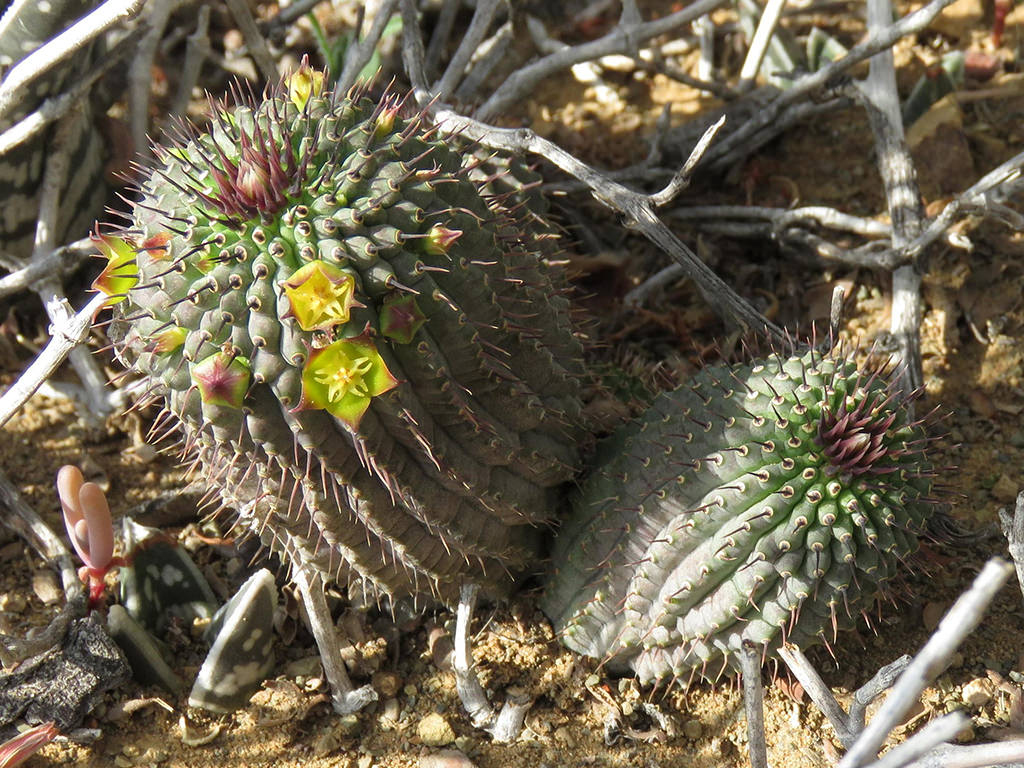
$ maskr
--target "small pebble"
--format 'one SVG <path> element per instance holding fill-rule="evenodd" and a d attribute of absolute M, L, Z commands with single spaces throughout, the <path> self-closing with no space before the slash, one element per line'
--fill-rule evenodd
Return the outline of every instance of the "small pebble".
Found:
<path fill-rule="evenodd" d="M 392 672 L 378 672 L 373 675 L 371 680 L 372 686 L 377 692 L 382 699 L 389 699 L 395 697 L 400 689 L 401 685 L 401 678 L 396 674 Z"/>
<path fill-rule="evenodd" d="M 985 678 L 976 678 L 965 684 L 962 689 L 962 698 L 965 703 L 970 706 L 982 706 L 992 700 L 993 696 L 993 687 L 991 681 Z"/>
<path fill-rule="evenodd" d="M 935 630 L 946 611 L 948 607 L 948 603 L 931 601 L 926 604 L 922 612 L 922 621 L 925 628 L 930 632 Z"/>
<path fill-rule="evenodd" d="M 475 768 L 474 763 L 464 754 L 460 751 L 456 750 L 442 750 L 436 753 L 422 756 L 418 759 L 417 764 L 418 768 Z"/>
<path fill-rule="evenodd" d="M 687 720 L 683 726 L 683 733 L 686 738 L 692 740 L 696 740 L 701 737 L 703 729 L 702 724 L 697 720 Z"/>
<path fill-rule="evenodd" d="M 445 746 L 452 743 L 455 739 L 455 734 L 451 726 L 444 717 L 436 713 L 432 713 L 421 719 L 417 725 L 417 734 L 422 744 L 436 747 Z"/>
<path fill-rule="evenodd" d="M 398 700 L 392 697 L 385 700 L 381 708 L 379 719 L 382 727 L 391 727 L 398 723 L 400 715 L 400 706 Z"/>
<path fill-rule="evenodd" d="M 1001 474 L 990 491 L 995 500 L 1004 503 L 1011 503 L 1015 501 L 1019 490 L 1018 484 L 1009 478 L 1006 474 Z"/>
<path fill-rule="evenodd" d="M 554 740 L 570 749 L 576 746 L 576 740 L 568 727 L 562 726 L 555 730 L 553 734 Z"/>
<path fill-rule="evenodd" d="M 454 648 L 451 636 L 447 630 L 440 626 L 436 626 L 431 629 L 428 635 L 428 647 L 433 665 L 441 670 L 446 670 L 451 669 L 451 662 Z"/>
<path fill-rule="evenodd" d="M 373 764 L 373 756 L 368 754 L 362 754 L 358 759 L 357 764 L 358 768 L 370 768 Z"/>
<path fill-rule="evenodd" d="M 354 737 L 361 733 L 363 726 L 359 717 L 355 714 L 349 714 L 338 717 L 335 722 L 335 729 L 341 734 L 346 737 Z"/>
<path fill-rule="evenodd" d="M 286 676 L 292 678 L 303 677 L 307 678 L 320 675 L 322 671 L 321 663 L 319 656 L 309 656 L 288 662 L 285 666 L 283 671 Z"/>
<path fill-rule="evenodd" d="M 63 600 L 64 594 L 58 582 L 57 574 L 53 571 L 49 569 L 39 569 L 34 572 L 32 578 L 32 585 L 34 593 L 44 605 L 53 605 Z"/>
<path fill-rule="evenodd" d="M 311 746 L 312 754 L 317 757 L 323 757 L 341 749 L 344 740 L 337 730 L 332 728 L 327 728 L 315 737 Z"/>
<path fill-rule="evenodd" d="M 27 608 L 27 602 L 24 596 L 17 592 L 7 592 L 0 595 L 0 610 L 13 613 L 21 613 Z"/>

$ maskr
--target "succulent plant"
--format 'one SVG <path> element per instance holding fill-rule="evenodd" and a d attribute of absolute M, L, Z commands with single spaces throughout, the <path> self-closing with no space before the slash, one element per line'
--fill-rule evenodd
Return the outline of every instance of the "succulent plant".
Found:
<path fill-rule="evenodd" d="M 151 391 L 184 432 L 185 444 L 225 503 L 240 511 L 242 524 L 285 555 L 340 581 L 363 580 L 383 594 L 455 598 L 462 578 L 499 591 L 540 564 L 542 526 L 551 519 L 559 486 L 578 472 L 580 463 L 580 351 L 553 265 L 558 239 L 540 215 L 533 174 L 510 159 L 489 156 L 455 136 L 441 133 L 393 92 L 372 99 L 364 86 L 344 94 L 327 92 L 322 75 L 305 66 L 260 99 L 239 96 L 234 106 L 215 104 L 208 132 L 185 126 L 171 148 L 158 148 L 125 230 L 95 235 L 108 264 L 94 285 L 109 296 L 117 319 L 111 332 L 119 358 L 152 382 Z"/>
<path fill-rule="evenodd" d="M 778 353 L 757 363 L 707 366 L 682 388 L 659 396 L 641 420 L 628 424 L 599 446 L 596 467 L 574 500 L 574 512 L 557 537 L 553 571 L 541 603 L 567 647 L 606 661 L 612 670 L 633 669 L 644 682 L 717 676 L 738 666 L 737 653 L 746 641 L 771 651 L 783 643 L 831 642 L 838 627 L 849 623 L 876 598 L 915 550 L 933 505 L 933 468 L 925 454 L 930 441 L 923 422 L 914 419 L 890 374 L 882 368 L 864 372 L 848 355 L 813 351 L 788 357 Z"/>
<path fill-rule="evenodd" d="M 79 571 L 79 576 L 88 586 L 88 597 L 90 608 L 103 606 L 106 574 L 122 564 L 121 558 L 114 558 L 114 534 L 109 506 L 104 492 L 96 483 L 86 482 L 80 470 L 74 465 L 65 465 L 59 470 L 56 484 L 68 538 L 84 565 Z"/>

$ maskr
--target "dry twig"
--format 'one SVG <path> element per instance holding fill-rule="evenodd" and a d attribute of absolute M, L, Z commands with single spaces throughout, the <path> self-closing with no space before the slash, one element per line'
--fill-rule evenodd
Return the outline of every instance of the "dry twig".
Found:
<path fill-rule="evenodd" d="M 980 623 L 985 610 L 1011 573 L 1011 564 L 994 558 L 987 563 L 968 591 L 957 600 L 940 623 L 936 631 L 899 677 L 882 706 L 860 734 L 840 763 L 838 768 L 859 768 L 873 761 L 891 730 L 900 723 L 928 684 L 947 667 L 957 647 Z"/>
<path fill-rule="evenodd" d="M 532 699 L 526 696 L 509 696 L 499 713 L 494 711 L 475 671 L 469 635 L 479 589 L 477 585 L 470 583 L 462 585 L 457 611 L 456 630 L 452 665 L 456 680 L 456 686 L 461 701 L 474 726 L 488 732 L 496 742 L 507 743 L 516 741 L 521 733 L 525 717 L 532 703 Z"/>
<path fill-rule="evenodd" d="M 747 723 L 749 757 L 752 768 L 768 768 L 764 717 L 764 693 L 761 678 L 761 670 L 762 648 L 752 643 L 744 642 L 739 657 L 744 705 Z"/>
<path fill-rule="evenodd" d="M 1002 532 L 1008 542 L 1009 553 L 1014 565 L 1022 595 L 1024 595 L 1024 490 L 1017 495 L 1014 512 L 1012 516 L 1004 507 L 999 509 L 999 516 Z"/>

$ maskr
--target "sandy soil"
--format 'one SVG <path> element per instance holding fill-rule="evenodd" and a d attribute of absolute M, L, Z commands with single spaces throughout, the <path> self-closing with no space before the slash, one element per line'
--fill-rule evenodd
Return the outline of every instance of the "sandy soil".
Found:
<path fill-rule="evenodd" d="M 340 766 L 354 768 L 443 765 L 429 760 L 457 748 L 481 768 L 532 766 L 746 766 L 746 736 L 741 699 L 733 684 L 653 691 L 594 672 L 595 664 L 561 649 L 527 591 L 508 604 L 480 610 L 473 647 L 483 682 L 497 697 L 524 691 L 535 699 L 521 742 L 499 746 L 471 726 L 457 701 L 452 674 L 440 662 L 453 617 L 442 611 L 401 623 L 336 602 L 340 623 L 353 641 L 352 675 L 377 687 L 381 700 L 356 717 L 340 718 L 331 713 L 313 645 L 291 599 L 288 626 L 294 636 L 279 642 L 275 675 L 243 711 L 213 719 L 162 693 L 132 684 L 110 695 L 89 724 L 104 734 L 92 745 L 57 743 L 46 747 L 29 765 L 111 766 Z M 993 522 L 1024 482 L 1024 309 L 1020 301 L 1022 235 L 987 226 L 969 230 L 976 249 L 971 254 L 941 245 L 929 253 L 924 332 L 926 387 L 920 409 L 940 408 L 948 435 L 937 450 L 958 522 L 983 536 L 975 544 L 934 544 L 908 582 L 907 601 L 883 607 L 873 625 L 839 637 L 834 658 L 819 648 L 810 653 L 830 684 L 844 695 L 868 679 L 878 667 L 921 646 L 942 613 L 989 557 L 1006 551 Z M 0 449 L 3 470 L 56 529 L 59 524 L 52 478 L 63 463 L 76 463 L 107 482 L 115 516 L 132 512 L 149 499 L 182 489 L 187 482 L 171 456 L 155 455 L 141 441 L 147 415 L 117 418 L 100 431 L 80 426 L 70 403 L 37 396 L 8 428 Z M 621 293 L 663 264 L 663 256 L 582 200 L 567 203 L 595 222 L 575 257 L 592 305 L 610 319 L 600 325 L 602 337 L 651 362 L 666 358 L 685 371 L 716 342 L 727 348 L 732 340 L 687 282 L 671 286 L 638 311 L 621 310 Z M 856 110 L 797 127 L 724 180 L 707 181 L 683 195 L 683 205 L 706 201 L 776 205 L 820 203 L 864 215 L 884 208 L 867 125 Z M 885 275 L 841 266 L 810 267 L 768 246 L 680 232 L 718 272 L 780 322 L 794 328 L 825 317 L 833 284 L 848 287 L 846 334 L 866 345 L 887 327 L 890 303 Z M 522 111 L 536 128 L 587 159 L 615 168 L 641 159 L 663 103 L 678 121 L 708 105 L 694 92 L 657 76 L 610 75 L 611 101 L 568 77 L 543 89 Z M 974 720 L 962 740 L 1003 738 L 1022 726 L 1018 708 L 1024 674 L 1022 598 L 1013 584 L 1002 592 L 985 620 L 898 734 L 900 738 L 954 707 L 965 707 Z M 1024 92 L 1012 75 L 1000 75 L 1009 95 L 965 101 L 955 152 L 925 140 L 916 149 L 925 168 L 923 191 L 929 204 L 968 186 L 982 173 L 1021 149 L 1019 122 Z M 769 677 L 766 706 L 769 754 L 772 765 L 830 765 L 838 746 L 820 714 L 784 675 Z M 10 535 L 0 547 L 0 630 L 17 635 L 47 622 L 57 611 L 49 568 Z M 198 544 L 195 559 L 217 579 L 231 583 L 245 563 Z M 901 80 L 914 81 L 934 37 L 925 36 L 897 48 Z M 201 648 L 183 627 L 177 666 L 185 673 L 199 665 Z M 622 713 L 629 733 L 606 745 L 602 723 L 614 707 Z M 13 374 L 28 355 L 9 334 L 3 352 L 5 368 Z M 642 711 L 651 702 L 668 717 L 669 729 L 658 728 Z M 982 18 L 961 46 L 986 46 Z M 185 517 L 168 526 L 193 542 L 194 521 Z"/>

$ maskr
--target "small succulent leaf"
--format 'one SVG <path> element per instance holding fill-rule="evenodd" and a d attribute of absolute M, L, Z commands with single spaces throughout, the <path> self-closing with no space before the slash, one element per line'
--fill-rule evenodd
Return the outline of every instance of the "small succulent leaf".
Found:
<path fill-rule="evenodd" d="M 62 506 L 63 514 L 68 537 L 81 560 L 87 563 L 88 553 L 88 542 L 87 531 L 79 497 L 79 491 L 84 483 L 84 478 L 81 472 L 75 465 L 65 465 L 58 471 L 57 484 L 58 497 Z"/>
<path fill-rule="evenodd" d="M 92 285 L 93 289 L 108 296 L 105 306 L 112 306 L 125 300 L 129 292 L 138 282 L 138 270 L 136 258 L 136 248 L 128 239 L 101 233 L 97 230 L 90 238 L 102 256 L 108 262 Z"/>
<path fill-rule="evenodd" d="M 808 35 L 806 43 L 806 54 L 808 70 L 812 72 L 816 72 L 826 65 L 846 55 L 848 49 L 832 36 L 817 27 L 813 27 Z"/>
<path fill-rule="evenodd" d="M 302 372 L 302 398 L 298 409 L 316 408 L 326 410 L 355 431 L 372 398 L 391 390 L 399 383 L 389 370 L 373 342 L 364 336 L 336 341 L 325 347 L 312 350 Z"/>
<path fill-rule="evenodd" d="M 121 605 L 112 605 L 109 609 L 107 617 L 107 627 L 112 637 L 124 653 L 131 667 L 135 680 L 146 685 L 159 685 L 174 695 L 180 695 L 186 684 L 171 668 L 165 659 L 165 652 L 161 643 L 133 618 L 129 612 Z"/>
<path fill-rule="evenodd" d="M 84 519 L 75 524 L 76 537 L 82 534 L 81 529 L 84 523 L 84 532 L 88 542 L 88 559 L 82 559 L 92 570 L 103 571 L 108 567 L 113 556 L 114 535 L 109 506 L 103 490 L 93 482 L 86 482 L 79 488 L 79 503 Z"/>
<path fill-rule="evenodd" d="M 909 127 L 915 123 L 935 104 L 948 94 L 963 87 L 965 76 L 964 52 L 955 51 L 944 56 L 939 66 L 930 68 L 918 80 L 904 104 L 902 112 L 905 127 Z"/>
<path fill-rule="evenodd" d="M 425 314 L 421 311 L 413 296 L 409 295 L 385 301 L 380 310 L 380 331 L 382 335 L 400 344 L 409 344 L 427 319 Z"/>
<path fill-rule="evenodd" d="M 137 524 L 129 517 L 124 517 L 123 522 L 124 549 L 127 553 L 126 564 L 119 574 L 120 602 L 134 619 L 149 631 L 158 634 L 165 630 L 170 616 L 177 616 L 189 622 L 197 618 L 208 618 L 213 615 L 219 602 L 206 580 L 185 550 L 159 530 Z"/>
<path fill-rule="evenodd" d="M 322 260 L 317 260 L 306 264 L 294 272 L 284 283 L 284 291 L 289 300 L 292 314 L 303 331 L 329 330 L 335 326 L 348 322 L 353 306 L 362 306 L 355 299 L 355 282 L 354 277 L 339 268 Z"/>
<path fill-rule="evenodd" d="M 200 393 L 203 403 L 234 408 L 241 408 L 251 382 L 251 369 L 245 360 L 221 352 L 217 352 L 191 367 L 191 376 Z"/>
<path fill-rule="evenodd" d="M 273 617 L 277 604 L 277 590 L 270 570 L 260 569 L 244 583 L 235 596 L 216 613 L 206 632 L 206 638 L 212 640 L 212 647 L 202 665 L 189 697 L 189 706 L 201 708 L 221 714 L 227 714 L 245 705 L 273 667 Z"/>

